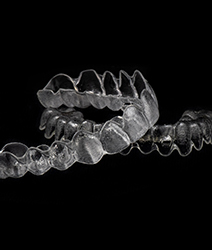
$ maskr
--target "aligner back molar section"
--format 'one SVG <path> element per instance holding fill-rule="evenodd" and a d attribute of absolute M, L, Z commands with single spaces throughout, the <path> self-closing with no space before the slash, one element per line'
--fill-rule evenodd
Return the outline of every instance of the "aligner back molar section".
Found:
<path fill-rule="evenodd" d="M 56 140 L 60 139 L 63 135 L 66 139 L 71 139 L 73 135 L 78 129 L 80 126 L 82 122 L 83 124 L 84 118 L 82 112 L 78 111 L 77 111 L 73 108 L 66 108 L 56 109 L 50 108 L 45 110 L 44 109 L 43 115 L 42 113 L 40 124 L 40 128 L 41 130 L 45 129 L 45 137 L 48 139 L 55 135 Z"/>
<path fill-rule="evenodd" d="M 193 142 L 196 149 L 199 150 L 202 148 L 203 144 L 203 140 L 208 144 L 212 142 L 212 122 L 211 117 L 212 119 L 211 111 L 205 111 L 203 110 L 197 111 L 188 110 L 184 112 L 180 120 L 180 121 L 184 121 L 186 123 L 190 125 L 191 137 L 192 142 Z"/>
<path fill-rule="evenodd" d="M 28 170 L 32 173 L 36 175 L 42 175 L 47 172 L 50 168 L 51 167 L 48 162 L 49 153 L 50 152 L 46 151 L 45 152 L 37 148 L 29 148 L 28 153 L 29 161 L 28 166 Z"/>
<path fill-rule="evenodd" d="M 28 163 L 26 154 L 28 149 L 27 146 L 21 143 L 10 143 L 6 145 L 5 145 L 3 149 L 1 150 L 0 161 L 0 178 L 4 179 L 8 177 L 18 178 L 24 176 L 28 169 L 27 168 L 27 163 Z"/>
<path fill-rule="evenodd" d="M 49 151 L 49 156 L 48 161 L 51 167 L 52 167 L 59 170 L 65 170 L 70 167 L 75 163 L 76 159 L 75 159 L 72 151 L 71 150 L 64 142 L 57 141 L 53 143 Z"/>
<path fill-rule="evenodd" d="M 2 152 L 8 152 L 15 155 L 16 157 L 20 157 L 25 156 L 23 155 L 27 152 L 28 148 L 27 146 L 21 143 L 10 143 L 6 145 L 5 145 L 3 149 L 2 148 Z"/>
<path fill-rule="evenodd" d="M 63 89 L 74 89 L 74 83 L 73 79 L 69 76 L 64 74 L 59 74 L 55 76 L 54 76 L 49 82 L 45 88 L 45 89 L 49 89 L 53 91 L 55 94 L 58 90 Z"/>
<path fill-rule="evenodd" d="M 8 177 L 18 178 L 23 176 L 27 171 L 27 166 L 26 162 L 21 162 L 20 159 L 19 161 L 15 155 L 7 153 L 4 153 L 4 154 L 0 156 L 0 178 L 4 179 Z"/>
<path fill-rule="evenodd" d="M 58 114 L 57 110 L 52 108 L 48 108 L 44 110 L 41 116 L 39 129 L 41 130 L 45 129 L 46 125 L 47 122 L 50 117 L 55 115 Z"/>
<path fill-rule="evenodd" d="M 37 94 L 40 102 L 45 108 L 50 107 L 57 108 L 63 104 L 63 100 L 61 96 L 60 90 L 62 89 L 71 90 L 73 91 L 74 89 L 74 82 L 72 78 L 67 75 L 63 74 L 58 74 L 51 79 L 43 90 L 39 90 Z"/>
<path fill-rule="evenodd" d="M 153 129 L 149 129 L 152 130 L 152 141 L 154 142 L 154 146 L 156 145 L 158 150 L 161 155 L 166 156 L 170 155 L 174 149 L 174 144 L 173 140 L 174 136 L 174 127 L 171 125 L 155 125 Z"/>
<path fill-rule="evenodd" d="M 44 90 L 39 90 L 37 93 L 38 98 L 41 104 L 46 108 L 52 107 L 53 108 L 57 108 L 63 104 L 63 100 L 59 91 L 55 93 L 52 91 L 48 89 L 42 89 Z"/>

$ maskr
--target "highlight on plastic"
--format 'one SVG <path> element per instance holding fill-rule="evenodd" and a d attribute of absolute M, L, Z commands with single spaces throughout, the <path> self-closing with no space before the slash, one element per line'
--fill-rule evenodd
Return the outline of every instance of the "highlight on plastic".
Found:
<path fill-rule="evenodd" d="M 80 72 L 79 78 L 72 78 L 65 74 L 58 74 L 52 78 L 44 88 L 38 91 L 38 98 L 40 102 L 45 108 L 41 117 L 40 124 L 40 129 L 45 131 L 45 138 L 55 137 L 55 141 L 50 145 L 42 145 L 35 147 L 28 147 L 22 143 L 12 142 L 4 146 L 0 152 L 0 178 L 14 177 L 15 178 L 22 177 L 28 171 L 36 175 L 42 175 L 51 168 L 55 168 L 59 170 L 65 170 L 72 166 L 76 161 L 85 164 L 95 164 L 99 162 L 105 154 L 115 154 L 120 153 L 124 155 L 129 153 L 134 148 L 139 149 L 142 153 L 146 154 L 156 150 L 163 156 L 168 156 L 176 149 L 181 156 L 186 156 L 191 152 L 193 147 L 197 150 L 201 149 L 204 141 L 206 144 L 212 143 L 212 112 L 203 110 L 197 111 L 185 111 L 179 121 L 174 124 L 166 125 L 155 125 L 159 117 L 158 101 L 154 92 L 150 85 L 140 72 L 137 69 L 131 77 L 125 71 L 121 70 L 117 79 L 109 70 L 102 75 L 91 69 Z M 102 110 L 107 107 L 113 115 L 117 111 L 121 111 L 122 115 L 115 115 L 110 119 L 104 122 L 100 123 L 90 120 L 84 118 L 84 114 L 89 106 L 93 106 L 96 109 Z"/>

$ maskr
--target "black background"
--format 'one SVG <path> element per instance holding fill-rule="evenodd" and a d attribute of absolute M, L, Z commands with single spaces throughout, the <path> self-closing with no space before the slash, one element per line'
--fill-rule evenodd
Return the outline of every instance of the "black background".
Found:
<path fill-rule="evenodd" d="M 160 116 L 158 123 L 175 123 L 186 109 L 207 109 L 212 110 L 211 97 L 211 43 L 208 28 L 204 23 L 198 27 L 198 22 L 172 23 L 170 27 L 166 21 L 156 27 L 155 23 L 144 30 L 144 22 L 133 30 L 133 26 L 127 27 L 125 23 L 119 22 L 114 34 L 107 25 L 98 29 L 94 26 L 83 25 L 75 30 L 72 23 L 67 31 L 50 24 L 40 29 L 36 24 L 29 29 L 21 25 L 12 29 L 9 36 L 5 35 L 5 46 L 1 47 L 3 52 L 1 71 L 2 75 L 0 97 L 1 116 L 0 131 L 1 135 L 0 148 L 12 141 L 22 142 L 29 146 L 36 146 L 44 143 L 51 144 L 43 136 L 43 132 L 38 129 L 39 121 L 43 108 L 37 99 L 36 92 L 45 86 L 51 77 L 58 73 L 65 73 L 76 78 L 82 70 L 91 68 L 102 74 L 105 70 L 109 70 L 118 76 L 119 70 L 123 69 L 131 75 L 137 69 L 141 71 L 154 89 L 159 102 Z M 57 205 L 64 206 L 68 205 L 88 207 L 92 205 L 99 206 L 115 207 L 119 205 L 123 207 L 158 209 L 165 206 L 167 210 L 177 206 L 179 211 L 183 210 L 189 203 L 191 207 L 200 207 L 207 210 L 209 206 L 209 198 L 211 191 L 211 145 L 205 145 L 200 152 L 194 151 L 187 157 L 182 157 L 175 151 L 168 157 L 162 157 L 157 152 L 144 156 L 138 150 L 134 150 L 127 156 L 117 155 L 104 157 L 98 164 L 89 166 L 76 163 L 69 170 L 62 172 L 52 169 L 42 176 L 37 176 L 27 173 L 23 178 L 0 180 L 0 200 L 2 206 L 11 205 Z"/>

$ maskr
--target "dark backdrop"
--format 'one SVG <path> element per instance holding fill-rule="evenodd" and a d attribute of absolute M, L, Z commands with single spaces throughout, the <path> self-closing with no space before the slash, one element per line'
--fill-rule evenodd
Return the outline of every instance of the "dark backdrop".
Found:
<path fill-rule="evenodd" d="M 49 143 L 43 136 L 43 132 L 38 129 L 39 121 L 43 108 L 37 99 L 36 92 L 44 87 L 52 76 L 58 73 L 65 73 L 76 78 L 82 70 L 91 68 L 102 74 L 106 70 L 110 70 L 117 76 L 121 68 L 130 74 L 136 69 L 140 70 L 152 86 L 158 98 L 160 113 L 159 123 L 175 123 L 186 109 L 207 109 L 212 110 L 211 97 L 211 51 L 207 32 L 200 30 L 187 33 L 187 29 L 183 30 L 173 28 L 158 32 L 158 29 L 151 31 L 143 38 L 138 38 L 138 32 L 130 35 L 120 35 L 114 36 L 110 34 L 102 36 L 101 32 L 90 30 L 87 35 L 75 36 L 70 31 L 70 37 L 64 36 L 62 30 L 59 35 L 52 33 L 43 35 L 38 31 L 24 31 L 9 41 L 5 40 L 5 55 L 2 59 L 0 102 L 1 112 L 0 134 L 1 133 L 0 148 L 10 141 L 19 141 L 24 143 L 28 146 L 36 146 L 43 143 Z M 39 177 L 28 173 L 21 179 L 12 179 L 0 180 L 0 203 L 5 204 L 70 204 L 74 206 L 79 205 L 101 204 L 114 206 L 118 204 L 134 207 L 142 206 L 159 207 L 163 205 L 183 207 L 189 200 L 194 206 L 200 204 L 206 208 L 208 204 L 208 196 L 211 190 L 210 176 L 211 172 L 211 145 L 205 145 L 200 152 L 194 151 L 187 157 L 182 157 L 174 151 L 170 157 L 162 157 L 156 152 L 146 156 L 135 150 L 125 157 L 120 155 L 106 156 L 97 164 L 89 166 L 76 163 L 69 170 L 62 172 L 52 169 L 44 175 Z"/>

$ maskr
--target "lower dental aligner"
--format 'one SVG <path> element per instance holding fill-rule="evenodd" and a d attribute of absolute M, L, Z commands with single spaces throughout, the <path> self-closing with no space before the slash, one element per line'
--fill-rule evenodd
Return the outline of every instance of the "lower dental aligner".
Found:
<path fill-rule="evenodd" d="M 197 151 L 202 148 L 203 142 L 212 143 L 212 111 L 186 111 L 178 122 L 173 125 L 155 125 L 159 117 L 158 102 L 155 94 L 152 88 L 137 69 L 131 77 L 125 71 L 120 71 L 118 80 L 111 72 L 107 71 L 102 75 L 97 74 L 94 70 L 86 70 L 80 73 L 79 77 L 74 79 L 67 75 L 63 74 L 59 74 L 53 77 L 43 89 L 38 91 L 38 98 L 41 104 L 46 108 L 41 116 L 40 129 L 45 131 L 45 137 L 48 138 L 55 136 L 55 140 L 50 146 L 46 145 L 41 145 L 37 147 L 28 147 L 21 143 L 10 143 L 4 146 L 0 153 L 0 178 L 15 177 L 15 178 L 22 177 L 28 171 L 36 175 L 42 175 L 51 168 L 61 170 L 65 170 L 72 166 L 75 162 L 86 164 L 95 164 L 99 162 L 105 154 L 118 154 L 116 153 L 128 154 L 132 148 L 138 148 L 142 153 L 146 154 L 156 150 L 163 156 L 167 156 L 171 154 L 174 149 L 177 149 L 180 155 L 185 156 L 189 154 L 194 146 Z M 98 123 L 92 120 L 85 120 L 84 113 L 89 106 L 102 110 L 107 107 L 111 112 L 122 111 L 122 116 L 118 115 L 107 121 L 102 123 Z"/>

